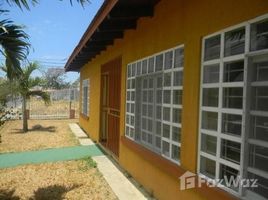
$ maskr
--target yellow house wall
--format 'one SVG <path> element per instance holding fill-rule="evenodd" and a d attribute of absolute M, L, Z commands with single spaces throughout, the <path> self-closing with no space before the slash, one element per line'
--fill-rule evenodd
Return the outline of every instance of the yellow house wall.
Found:
<path fill-rule="evenodd" d="M 202 37 L 264 14 L 268 12 L 268 0 L 227 0 L 223 1 L 215 0 L 161 0 L 155 7 L 154 18 L 143 18 L 139 19 L 137 29 L 125 31 L 123 39 L 116 40 L 113 46 L 109 47 L 92 61 L 81 69 L 81 79 L 90 78 L 91 87 L 90 92 L 90 115 L 88 120 L 80 116 L 80 125 L 94 140 L 98 141 L 99 133 L 99 118 L 100 114 L 99 110 L 100 96 L 100 73 L 101 65 L 121 55 L 122 56 L 121 105 L 120 135 L 124 135 L 125 101 L 125 95 L 126 65 L 131 62 L 141 58 L 181 44 L 185 45 L 184 83 L 183 100 L 182 129 L 181 166 L 185 169 L 196 173 L 197 166 L 197 154 L 199 103 L 200 71 L 201 51 Z M 206 197 L 194 190 L 180 191 L 178 177 L 171 177 L 144 159 L 120 142 L 120 151 L 119 162 L 127 171 L 159 199 L 205 199 Z M 211 199 L 224 199 L 225 197 L 211 193 Z"/>

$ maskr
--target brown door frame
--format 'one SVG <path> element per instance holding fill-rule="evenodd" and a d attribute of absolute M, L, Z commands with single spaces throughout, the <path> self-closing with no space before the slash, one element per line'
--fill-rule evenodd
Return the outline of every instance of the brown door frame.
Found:
<path fill-rule="evenodd" d="M 118 58 L 113 59 L 101 66 L 101 70 L 100 99 L 100 129 L 99 140 L 102 145 L 117 158 L 119 157 L 120 141 L 120 121 L 121 115 L 120 111 L 121 103 L 121 79 L 122 65 L 122 61 L 121 57 L 116 57 Z M 110 92 L 114 92 L 117 90 L 116 85 L 118 86 L 119 92 L 114 96 L 115 100 L 114 102 L 113 99 L 110 102 Z M 104 93 L 103 92 L 104 84 L 106 84 L 106 105 L 103 104 Z M 117 74 L 119 69 L 119 78 L 116 77 L 116 72 Z M 104 77 L 107 75 L 106 82 L 104 83 Z M 111 77 L 113 81 L 110 83 Z M 105 127 L 103 127 L 103 123 L 105 123 Z M 102 134 L 104 130 L 106 133 Z M 114 132 L 109 129 L 110 127 Z M 104 134 L 106 138 L 103 138 Z M 105 119 L 103 118 L 105 114 Z M 102 121 L 105 120 L 105 122 Z"/>

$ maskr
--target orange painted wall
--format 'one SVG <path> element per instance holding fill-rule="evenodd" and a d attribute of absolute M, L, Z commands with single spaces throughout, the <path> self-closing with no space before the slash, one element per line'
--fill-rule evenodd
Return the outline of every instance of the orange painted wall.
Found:
<path fill-rule="evenodd" d="M 215 0 L 162 0 L 155 6 L 154 18 L 143 18 L 138 21 L 138 25 L 136 30 L 129 30 L 124 33 L 124 38 L 115 41 L 114 45 L 110 47 L 99 55 L 91 62 L 84 66 L 81 71 L 81 81 L 85 78 L 90 78 L 91 85 L 90 100 L 90 115 L 89 120 L 80 117 L 80 124 L 94 140 L 98 141 L 99 127 L 100 76 L 100 66 L 122 54 L 121 107 L 120 135 L 124 135 L 125 99 L 125 78 L 127 64 L 138 59 L 181 44 L 185 45 L 184 85 L 182 127 L 182 137 L 181 158 L 182 168 L 196 173 L 197 163 L 197 152 L 199 109 L 200 66 L 201 56 L 201 47 L 202 37 L 217 31 L 253 18 L 263 14 L 268 13 L 268 0 L 227 0 L 223 1 Z M 207 199 L 206 195 L 200 193 L 195 190 L 180 191 L 178 177 L 171 177 L 144 159 L 121 143 L 119 162 L 127 171 L 159 199 Z M 220 199 L 226 199 L 226 196 L 208 191 L 208 197 Z"/>

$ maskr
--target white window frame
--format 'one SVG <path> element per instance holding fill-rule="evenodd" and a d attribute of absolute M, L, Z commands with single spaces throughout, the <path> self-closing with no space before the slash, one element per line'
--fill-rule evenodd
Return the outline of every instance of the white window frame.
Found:
<path fill-rule="evenodd" d="M 264 55 L 264 54 L 268 55 L 268 48 L 263 50 L 250 51 L 250 25 L 268 18 L 268 14 L 265 14 L 256 18 L 222 30 L 207 36 L 202 39 L 202 46 L 200 90 L 199 132 L 198 143 L 198 161 L 197 172 L 199 176 L 207 180 L 212 181 L 212 179 L 200 172 L 201 156 L 211 159 L 216 162 L 216 170 L 215 179 L 219 178 L 220 168 L 220 163 L 238 170 L 240 177 L 245 178 L 245 171 L 249 171 L 248 162 L 248 156 L 247 158 L 248 151 L 247 147 L 251 140 L 247 138 L 248 134 L 247 126 L 249 115 L 245 116 L 249 109 L 249 103 L 247 102 L 249 82 L 248 77 L 248 70 L 247 72 L 249 58 L 253 56 Z M 243 54 L 224 57 L 224 33 L 240 28 L 245 26 L 245 50 Z M 232 87 L 243 87 L 243 109 L 228 109 L 222 108 L 223 93 L 221 88 Z M 239 60 L 244 60 L 244 73 L 243 82 L 225 83 L 222 81 L 223 75 L 224 62 L 233 61 L 237 61 Z M 223 112 L 227 114 L 237 114 L 242 115 L 241 134 L 241 138 L 221 133 L 222 121 L 222 114 Z M 240 159 L 240 164 L 236 164 L 221 158 L 221 143 L 220 145 L 221 138 L 227 139 L 231 141 L 238 142 L 241 144 Z M 205 40 L 217 35 L 220 35 L 220 58 L 207 61 L 204 61 L 205 44 Z M 218 113 L 218 131 L 202 130 L 202 111 L 210 111 Z M 206 107 L 202 106 L 203 88 L 219 88 L 218 107 Z M 205 65 L 210 65 L 213 64 L 219 64 L 219 83 L 203 84 L 203 70 Z M 211 155 L 201 151 L 201 139 L 202 133 L 213 136 L 217 138 L 216 156 Z M 222 188 L 228 192 L 238 197 L 249 199 L 253 197 L 259 199 L 263 199 L 259 195 L 240 187 L 237 193 L 235 191 L 222 185 Z M 252 196 L 247 196 L 250 192 Z M 250 85 L 256 84 L 255 82 Z"/>
<path fill-rule="evenodd" d="M 81 113 L 86 116 L 89 117 L 90 103 L 89 105 L 90 99 L 90 79 L 84 79 L 82 82 L 82 97 L 81 104 L 82 102 L 81 109 Z M 85 93 L 84 92 L 84 88 L 87 88 L 87 99 L 86 103 L 84 100 L 85 96 L 84 98 Z"/>
<path fill-rule="evenodd" d="M 177 105 L 173 105 L 173 91 L 178 90 L 183 91 L 183 82 L 181 86 L 173 86 L 173 73 L 178 71 L 183 73 L 184 66 L 178 68 L 174 68 L 175 50 L 180 49 L 184 49 L 184 45 L 181 45 L 174 47 L 141 59 L 135 61 L 127 65 L 126 88 L 126 110 L 125 115 L 126 113 L 125 120 L 125 136 L 130 139 L 161 155 L 165 158 L 179 165 L 181 164 L 179 160 L 172 159 L 172 145 L 178 146 L 180 155 L 181 142 L 176 142 L 172 140 L 172 130 L 173 126 L 181 129 L 182 125 L 182 123 L 173 123 L 173 108 L 177 108 L 181 110 L 181 117 L 183 110 L 183 104 Z M 130 100 L 128 100 L 128 92 L 136 92 L 135 88 L 128 88 L 128 82 L 131 86 L 131 81 L 136 80 L 137 66 L 141 62 L 140 72 L 141 71 L 139 77 L 141 77 L 153 75 L 158 76 L 158 74 L 162 74 L 162 80 L 164 83 L 164 74 L 171 72 L 171 86 L 165 87 L 163 83 L 162 92 L 162 103 L 161 107 L 162 111 L 161 118 L 162 127 L 161 134 L 161 151 L 162 151 L 162 141 L 169 142 L 169 156 L 164 155 L 163 153 L 151 148 L 151 146 L 147 143 L 142 141 L 141 136 L 142 138 L 142 133 L 140 133 L 140 141 L 135 140 L 135 126 L 131 125 L 131 118 L 135 119 L 135 108 L 133 113 L 127 111 L 129 106 L 131 112 L 131 106 L 135 106 L 135 99 L 131 101 L 131 94 L 130 96 Z M 172 68 L 168 69 L 164 69 L 165 65 L 165 53 L 170 52 L 171 50 L 173 54 L 172 64 Z M 165 89 L 171 91 L 171 104 L 163 104 L 163 92 Z M 163 66 L 161 71 L 155 71 L 156 65 L 156 57 L 162 54 L 163 56 Z M 163 122 L 170 126 L 170 139 L 165 138 L 162 136 L 163 132 Z M 170 108 L 170 121 L 163 121 L 163 107 L 166 107 Z M 149 65 L 149 58 L 154 58 L 154 68 L 152 73 L 148 73 Z M 147 61 L 146 68 L 146 72 L 144 75 L 142 72 L 142 66 L 143 61 Z M 135 67 L 134 77 L 132 73 L 132 68 L 133 64 Z M 160 121 L 155 118 L 153 122 Z M 131 135 L 130 133 L 132 129 L 133 133 Z M 181 135 L 181 130 L 179 134 L 179 138 Z M 130 77 L 128 76 L 129 72 L 131 75 Z M 153 126 L 153 132 L 155 131 Z M 146 104 L 149 105 L 148 101 Z M 184 58 L 184 52 L 183 55 Z M 183 74 L 182 77 L 183 80 Z M 148 118 L 148 116 L 145 117 Z M 141 98 L 142 100 L 142 95 Z"/>

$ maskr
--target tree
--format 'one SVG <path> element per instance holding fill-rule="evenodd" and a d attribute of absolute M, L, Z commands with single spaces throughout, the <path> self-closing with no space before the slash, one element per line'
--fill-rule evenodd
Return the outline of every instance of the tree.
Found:
<path fill-rule="evenodd" d="M 60 68 L 50 68 L 46 70 L 48 71 L 43 72 L 43 76 L 42 77 L 43 81 L 43 85 L 42 86 L 47 89 L 61 89 L 69 87 L 70 85 L 69 83 L 64 81 L 65 77 L 65 73 L 64 69 Z"/>
<path fill-rule="evenodd" d="M 28 35 L 23 31 L 23 27 L 14 24 L 14 22 L 10 20 L 4 19 L 5 20 L 0 20 L 0 44 L 1 48 L 0 51 L 5 57 L 6 58 L 5 65 L 7 68 L 7 77 L 10 79 L 16 77 L 21 73 L 20 62 L 26 59 L 27 56 L 29 51 L 30 45 L 28 42 Z"/>
<path fill-rule="evenodd" d="M 41 85 L 42 80 L 38 77 L 32 78 L 31 75 L 34 71 L 38 69 L 38 65 L 37 62 L 33 62 L 23 68 L 19 78 L 15 79 L 11 81 L 9 79 L 9 83 L 13 90 L 12 92 L 15 94 L 19 94 L 21 96 L 22 100 L 22 105 L 23 131 L 26 132 L 28 131 L 28 123 L 26 107 L 27 103 L 31 96 L 38 96 L 47 104 L 51 103 L 50 102 L 50 96 L 48 93 L 36 88 Z M 7 71 L 6 67 L 2 67 L 3 71 L 7 72 Z"/>
<path fill-rule="evenodd" d="M 28 41 L 28 36 L 23 30 L 22 26 L 15 25 L 13 21 L 6 19 L 2 19 L 4 20 L 0 20 L 0 52 L 6 59 L 5 65 L 7 68 L 7 77 L 10 79 L 16 78 L 22 71 L 20 65 L 21 61 L 26 59 L 29 52 L 30 45 Z M 30 4 L 34 5 L 38 3 L 38 0 L 5 0 L 10 5 L 15 4 L 21 9 L 26 8 L 24 9 L 30 10 Z M 75 0 L 83 6 L 90 1 L 88 0 Z M 4 10 L 0 8 L 0 15 L 4 13 L 8 12 L 8 10 Z M 73 0 L 70 0 L 70 4 L 73 5 Z M 58 0 L 61 1 L 63 0 Z"/>

